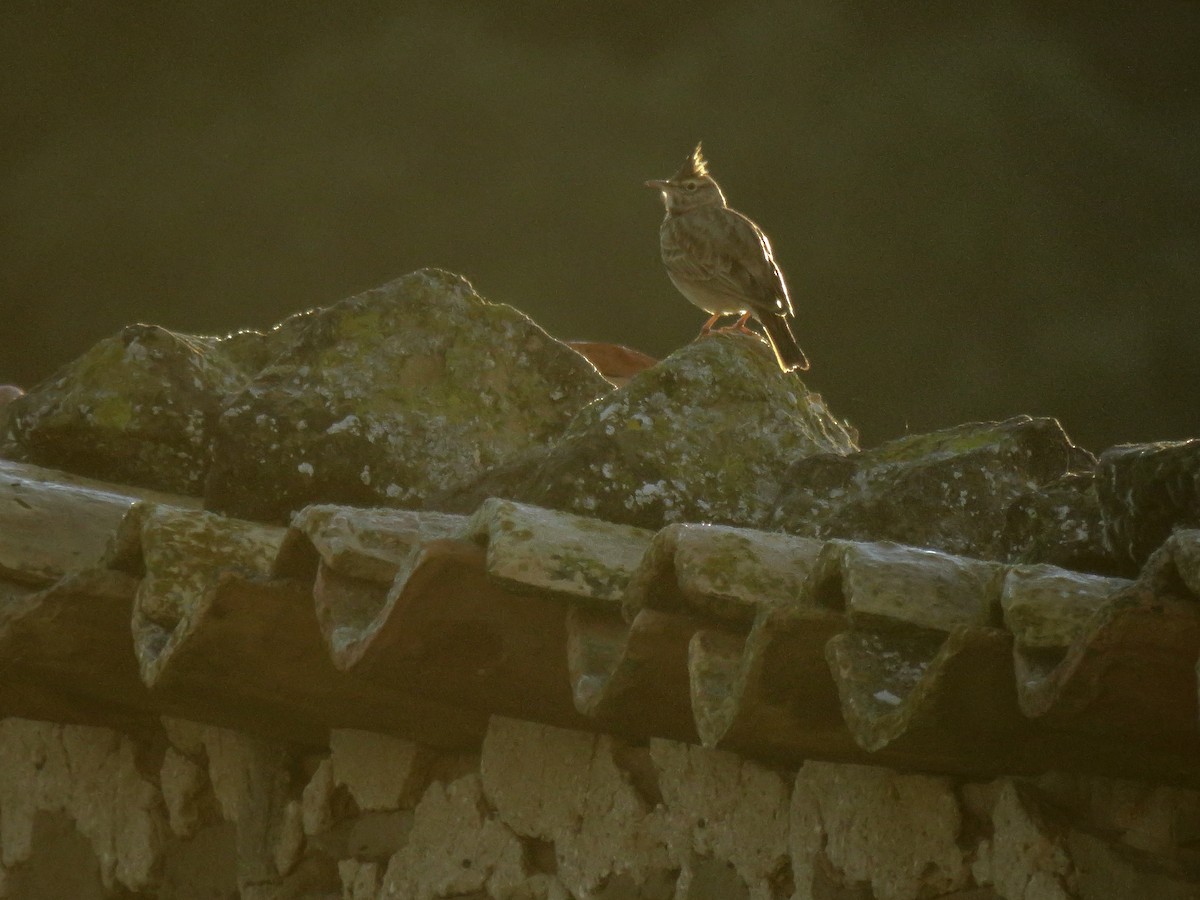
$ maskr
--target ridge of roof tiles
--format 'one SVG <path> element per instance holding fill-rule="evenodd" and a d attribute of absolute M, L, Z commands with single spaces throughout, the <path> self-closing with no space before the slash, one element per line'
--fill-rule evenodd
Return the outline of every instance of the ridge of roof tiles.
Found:
<path fill-rule="evenodd" d="M 0 495 L 10 512 L 16 496 L 34 543 L 0 531 L 5 597 L 0 650 L 11 664 L 0 697 L 3 713 L 133 727 L 163 713 L 317 743 L 329 728 L 367 728 L 446 747 L 471 745 L 492 713 L 570 727 L 688 740 L 772 761 L 826 758 L 948 773 L 1027 772 L 1059 767 L 1199 786 L 1196 667 L 1200 644 L 1200 530 L 1174 531 L 1134 579 L 1078 573 L 1048 565 L 1006 564 L 891 543 L 816 539 L 751 529 L 686 523 L 653 531 L 503 500 L 488 500 L 472 515 L 321 505 L 305 508 L 287 528 L 252 523 L 30 466 L 0 460 Z"/>
<path fill-rule="evenodd" d="M 744 334 L 712 334 L 659 362 L 582 343 L 586 358 L 510 306 L 486 302 L 462 276 L 427 268 L 335 305 L 290 317 L 271 330 L 208 338 L 134 325 L 103 341 L 26 394 L 6 392 L 0 423 L 0 714 L 137 729 L 166 714 L 319 745 L 333 727 L 383 731 L 445 749 L 477 745 L 492 714 L 573 728 L 692 741 L 778 762 L 820 757 L 947 773 L 1031 772 L 1057 767 L 1200 786 L 1196 664 L 1200 653 L 1200 440 L 1114 447 L 1096 457 L 1073 444 L 1056 419 L 1027 417 L 963 425 L 859 450 L 854 433 L 798 377 L 782 375 L 764 344 Z"/>

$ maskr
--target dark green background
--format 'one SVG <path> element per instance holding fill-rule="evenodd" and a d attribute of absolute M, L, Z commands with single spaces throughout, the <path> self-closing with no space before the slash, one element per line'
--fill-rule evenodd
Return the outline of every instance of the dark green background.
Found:
<path fill-rule="evenodd" d="M 519 306 L 558 337 L 619 341 L 660 356 L 692 338 L 704 318 L 670 287 L 657 257 L 658 200 L 641 182 L 672 173 L 698 138 L 732 202 L 771 234 L 798 308 L 797 332 L 814 365 L 806 381 L 862 430 L 865 443 L 969 420 L 1025 413 L 1057 415 L 1086 447 L 1200 433 L 1200 3 L 798 2 L 656 4 L 543 1 L 519 3 L 142 4 L 11 2 L 0 7 L 0 206 L 0 379 L 29 386 L 121 324 L 144 320 L 200 333 L 267 326 L 293 311 L 331 302 L 427 264 L 464 272 L 487 298 Z"/>

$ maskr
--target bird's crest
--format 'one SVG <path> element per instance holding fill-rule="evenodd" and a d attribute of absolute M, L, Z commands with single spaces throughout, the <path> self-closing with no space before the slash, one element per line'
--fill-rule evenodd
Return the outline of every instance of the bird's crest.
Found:
<path fill-rule="evenodd" d="M 678 181 L 688 178 L 697 178 L 707 176 L 708 172 L 707 164 L 702 153 L 702 146 L 699 142 L 695 148 L 671 180 Z"/>

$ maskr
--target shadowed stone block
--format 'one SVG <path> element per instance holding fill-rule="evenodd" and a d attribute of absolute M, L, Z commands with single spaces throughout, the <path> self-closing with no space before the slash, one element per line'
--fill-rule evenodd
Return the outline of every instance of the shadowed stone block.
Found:
<path fill-rule="evenodd" d="M 1200 440 L 1115 446 L 1102 453 L 1097 470 L 1097 485 L 1104 525 L 1104 539 L 1110 551 L 1121 561 L 1139 566 L 1161 545 L 1174 528 L 1200 526 Z"/>
<path fill-rule="evenodd" d="M 1075 468 L 1089 470 L 1095 462 L 1089 454 L 1074 446 L 1055 419 L 1022 416 L 1002 422 L 974 423 L 927 434 L 907 436 L 868 450 L 842 456 L 822 454 L 797 461 L 789 470 L 771 521 L 789 532 L 820 538 L 834 537 L 858 540 L 888 540 L 986 559 L 1005 560 L 1020 550 L 1006 538 L 1010 505 L 1030 492 L 1062 478 Z"/>

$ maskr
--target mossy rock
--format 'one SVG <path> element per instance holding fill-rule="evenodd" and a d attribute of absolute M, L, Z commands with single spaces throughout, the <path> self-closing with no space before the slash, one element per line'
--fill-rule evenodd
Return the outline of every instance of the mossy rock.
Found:
<path fill-rule="evenodd" d="M 1000 422 L 972 423 L 941 431 L 902 438 L 859 453 L 842 456 L 827 455 L 800 460 L 790 470 L 772 521 L 785 530 L 810 537 L 885 540 L 994 560 L 1006 560 L 1018 555 L 1035 537 L 1012 528 L 1009 508 L 1076 470 L 1089 471 L 1095 462 L 1090 454 L 1074 446 L 1055 419 L 1023 416 Z"/>
<path fill-rule="evenodd" d="M 243 386 L 250 376 L 224 353 L 221 339 L 180 334 L 154 325 L 132 325 L 97 344 L 10 405 L 5 453 L 12 458 L 101 479 L 177 493 L 197 495 L 201 493 L 208 466 L 208 451 L 212 430 L 227 395 Z"/>
<path fill-rule="evenodd" d="M 1136 569 L 1178 528 L 1194 528 L 1200 525 L 1200 439 L 1117 446 L 1102 452 L 1097 471 L 1097 490 L 1103 518 L 1105 544 L 1116 559 Z"/>
<path fill-rule="evenodd" d="M 444 507 L 466 512 L 491 495 L 655 530 L 672 522 L 707 522 L 756 527 L 769 519 L 784 474 L 794 460 L 818 453 L 846 453 L 856 449 L 850 428 L 827 411 L 820 397 L 810 392 L 797 375 L 781 373 L 770 351 L 756 338 L 734 334 L 716 334 L 682 348 L 657 365 L 635 376 L 625 387 L 589 405 L 576 416 L 561 439 L 547 451 L 535 453 L 440 498 Z"/>
<path fill-rule="evenodd" d="M 590 363 L 510 306 L 484 301 L 463 277 L 436 270 L 420 270 L 381 287 L 283 324 L 293 334 L 288 354 L 276 358 L 230 400 L 216 427 L 205 502 L 210 509 L 258 521 L 285 521 L 292 511 L 317 501 L 365 506 L 421 507 L 432 494 L 508 461 L 515 455 L 556 438 L 580 408 L 612 389 Z"/>

